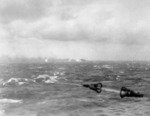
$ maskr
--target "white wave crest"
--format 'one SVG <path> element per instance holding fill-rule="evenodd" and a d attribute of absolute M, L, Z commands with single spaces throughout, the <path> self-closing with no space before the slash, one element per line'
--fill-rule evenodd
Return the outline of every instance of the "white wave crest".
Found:
<path fill-rule="evenodd" d="M 22 100 L 18 100 L 10 99 L 0 99 L 0 103 L 22 103 Z"/>
<path fill-rule="evenodd" d="M 13 78 L 15 77 L 8 79 L 10 80 L 4 81 L 0 80 L 0 81 L 3 86 L 12 85 L 16 85 L 14 86 L 18 85 L 22 86 L 21 85 L 29 84 L 44 83 L 54 83 L 58 81 L 58 78 L 59 76 L 64 74 L 65 73 L 54 72 L 53 76 L 48 75 L 46 74 L 40 75 L 36 77 L 30 79 L 24 78 Z"/>
<path fill-rule="evenodd" d="M 3 82 L 3 85 L 7 85 L 14 84 L 15 85 L 16 84 L 21 85 L 27 83 L 28 79 L 16 78 L 12 78 L 10 79 L 5 82 Z"/>
<path fill-rule="evenodd" d="M 35 77 L 36 82 L 40 82 L 49 83 L 54 83 L 58 81 L 57 78 L 58 80 L 58 76 L 51 76 L 47 75 L 43 74 L 45 75 L 39 75 L 36 79 Z"/>

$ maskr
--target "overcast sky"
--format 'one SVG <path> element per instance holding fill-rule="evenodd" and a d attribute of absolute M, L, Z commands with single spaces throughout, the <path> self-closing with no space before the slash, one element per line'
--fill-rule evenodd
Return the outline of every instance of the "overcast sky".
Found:
<path fill-rule="evenodd" d="M 13 57 L 17 56 L 34 57 L 42 57 L 65 58 L 84 58 L 90 60 L 150 60 L 150 0 L 0 0 L 0 56 L 7 55 Z"/>

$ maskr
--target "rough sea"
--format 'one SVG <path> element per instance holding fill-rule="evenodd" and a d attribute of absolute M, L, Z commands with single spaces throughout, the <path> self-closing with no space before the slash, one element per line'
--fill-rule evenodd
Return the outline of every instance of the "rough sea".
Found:
<path fill-rule="evenodd" d="M 150 116 L 150 62 L 54 62 L 52 63 L 20 63 L 0 64 L 0 116 Z M 103 86 L 111 89 L 120 90 L 122 86 L 124 86 L 138 92 L 145 94 L 145 97 L 141 98 L 127 97 L 121 99 L 119 94 L 114 92 L 103 91 L 99 94 L 94 91 L 79 85 L 86 83 L 96 83 L 101 82 Z"/>

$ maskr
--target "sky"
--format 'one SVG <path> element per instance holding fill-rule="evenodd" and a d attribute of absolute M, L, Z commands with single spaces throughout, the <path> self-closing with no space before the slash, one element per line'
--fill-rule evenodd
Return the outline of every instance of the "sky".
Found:
<path fill-rule="evenodd" d="M 13 57 L 14 58 L 19 56 L 20 57 L 34 58 L 38 57 L 57 58 L 81 58 L 89 60 L 150 60 L 150 0 L 0 0 L 0 57 L 5 56 Z"/>

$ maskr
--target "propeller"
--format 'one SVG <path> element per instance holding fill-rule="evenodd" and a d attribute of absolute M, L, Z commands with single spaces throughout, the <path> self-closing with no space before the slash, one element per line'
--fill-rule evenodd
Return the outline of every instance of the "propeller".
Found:
<path fill-rule="evenodd" d="M 103 83 L 98 83 L 94 84 L 82 84 L 83 87 L 86 87 L 97 92 L 97 93 L 101 93 L 103 85 L 101 84 Z"/>
<path fill-rule="evenodd" d="M 144 94 L 142 94 L 138 92 L 134 92 L 134 91 L 129 89 L 125 87 L 122 87 L 120 91 L 120 96 L 121 98 L 128 97 L 144 97 Z"/>

